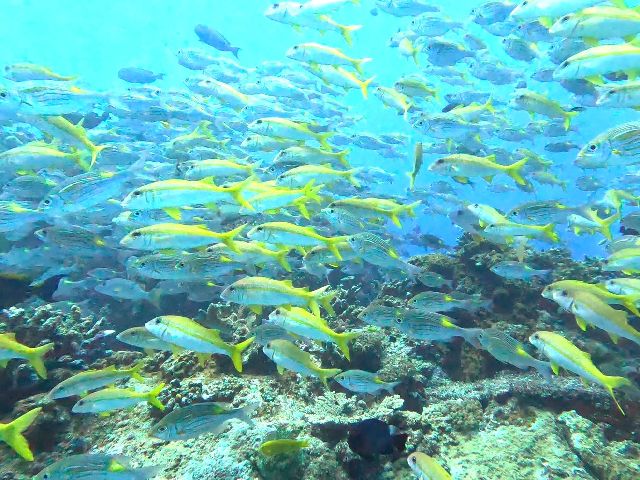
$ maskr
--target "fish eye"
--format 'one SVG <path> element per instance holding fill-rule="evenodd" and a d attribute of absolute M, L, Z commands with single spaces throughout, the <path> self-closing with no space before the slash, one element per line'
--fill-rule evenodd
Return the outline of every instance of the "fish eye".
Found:
<path fill-rule="evenodd" d="M 614 90 L 609 90 L 607 93 L 610 95 L 612 95 L 616 93 L 616 91 Z"/>
<path fill-rule="evenodd" d="M 141 232 L 137 231 L 135 231 L 131 233 L 131 236 L 135 238 L 137 238 L 141 236 Z"/>
<path fill-rule="evenodd" d="M 178 268 L 183 268 L 185 267 L 185 263 L 184 262 L 180 262 L 175 266 Z"/>
<path fill-rule="evenodd" d="M 568 292 L 565 290 L 564 290 L 560 292 L 561 296 L 568 296 Z"/>
<path fill-rule="evenodd" d="M 561 69 L 563 69 L 567 67 L 568 67 L 569 63 L 568 61 L 564 61 L 560 66 Z"/>
<path fill-rule="evenodd" d="M 134 217 L 139 217 L 141 215 L 141 211 L 135 211 L 130 214 Z"/>
<path fill-rule="evenodd" d="M 567 23 L 565 22 L 569 21 L 570 17 L 567 15 L 568 16 L 564 16 L 561 20 L 561 23 Z"/>
<path fill-rule="evenodd" d="M 260 119 L 256 121 L 256 124 L 262 124 L 262 120 Z"/>
<path fill-rule="evenodd" d="M 590 152 L 591 151 L 595 151 L 597 149 L 597 145 L 593 144 L 592 143 L 589 147 Z"/>
<path fill-rule="evenodd" d="M 166 426 L 162 426 L 157 429 L 161 432 L 163 432 L 167 430 L 167 427 Z"/>
<path fill-rule="evenodd" d="M 227 289 L 232 292 L 233 291 L 235 291 L 235 287 L 231 286 Z"/>
<path fill-rule="evenodd" d="M 146 262 L 142 262 L 138 265 L 141 267 L 146 267 L 147 263 Z"/>
<path fill-rule="evenodd" d="M 444 159 L 440 159 L 435 162 L 438 164 L 442 164 L 444 163 Z"/>
<path fill-rule="evenodd" d="M 44 205 L 49 205 L 51 204 L 51 200 L 49 199 L 45 199 L 43 202 Z"/>
<path fill-rule="evenodd" d="M 137 190 L 133 192 L 133 196 L 139 196 L 143 193 L 141 191 Z"/>
<path fill-rule="evenodd" d="M 297 45 L 293 47 L 293 50 L 298 50 L 298 46 Z"/>
<path fill-rule="evenodd" d="M 402 324 L 402 318 L 397 318 L 396 317 L 395 322 L 398 324 Z"/>
<path fill-rule="evenodd" d="M 523 1 L 521 5 L 523 6 L 527 6 L 529 2 L 527 1 L 529 0 L 524 0 L 526 1 Z"/>
<path fill-rule="evenodd" d="M 83 405 L 85 404 L 84 400 L 81 400 L 76 403 L 79 405 Z"/>
<path fill-rule="evenodd" d="M 409 459 L 412 464 L 416 464 L 417 460 L 416 456 L 411 456 L 410 459 Z"/>
<path fill-rule="evenodd" d="M 0 92 L 0 97 L 4 98 L 7 95 L 6 92 Z"/>
<path fill-rule="evenodd" d="M 261 226 L 259 227 L 257 227 L 256 230 L 258 231 L 262 231 L 265 229 Z"/>

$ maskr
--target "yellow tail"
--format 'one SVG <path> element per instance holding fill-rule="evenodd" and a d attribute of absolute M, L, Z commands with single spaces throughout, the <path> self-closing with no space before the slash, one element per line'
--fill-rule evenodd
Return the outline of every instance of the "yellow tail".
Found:
<path fill-rule="evenodd" d="M 48 344 L 35 348 L 30 351 L 28 360 L 30 364 L 41 378 L 46 379 L 47 377 L 47 372 L 45 367 L 43 358 L 45 354 L 51 350 L 55 347 L 55 343 L 48 343 Z"/>
<path fill-rule="evenodd" d="M 337 157 L 341 164 L 350 169 L 350 165 L 346 157 L 350 154 L 350 150 L 348 148 L 337 153 Z"/>
<path fill-rule="evenodd" d="M 354 340 L 360 333 L 355 333 L 345 332 L 345 333 L 337 334 L 337 336 L 333 338 L 337 346 L 344 355 L 347 360 L 350 361 L 350 353 L 348 345 L 349 342 Z"/>
<path fill-rule="evenodd" d="M 341 373 L 341 369 L 318 369 L 317 372 L 318 376 L 324 385 L 328 388 L 328 384 L 327 379 L 331 378 Z"/>
<path fill-rule="evenodd" d="M 543 228 L 544 235 L 551 240 L 551 242 L 555 243 L 559 243 L 560 241 L 559 237 L 555 231 L 555 224 L 551 223 L 546 225 Z"/>
<path fill-rule="evenodd" d="M 234 241 L 235 237 L 241 233 L 246 226 L 246 224 L 244 224 L 230 231 L 224 233 L 219 236 L 220 241 L 226 245 L 234 252 L 238 253 L 240 251 Z"/>
<path fill-rule="evenodd" d="M 335 133 L 333 132 L 324 132 L 326 133 L 318 134 L 317 133 L 316 138 L 323 148 L 327 150 L 331 150 L 332 148 L 330 144 L 328 142 L 328 138 L 329 138 L 335 135 Z"/>
<path fill-rule="evenodd" d="M 624 377 L 616 376 L 605 376 L 602 378 L 602 382 L 609 392 L 611 396 L 617 407 L 624 416 L 625 414 L 623 410 L 617 400 L 614 393 L 614 388 L 619 388 L 623 386 L 633 386 L 630 380 Z"/>
<path fill-rule="evenodd" d="M 564 127 L 566 131 L 568 131 L 571 125 L 571 121 L 573 117 L 577 116 L 579 112 L 565 112 L 564 121 Z"/>
<path fill-rule="evenodd" d="M 97 160 L 97 158 L 100 152 L 106 148 L 107 148 L 107 145 L 92 145 L 94 146 L 90 148 L 91 158 L 91 162 L 89 168 L 90 169 L 93 167 Z"/>
<path fill-rule="evenodd" d="M 368 99 L 368 87 L 371 83 L 376 77 L 375 75 L 370 78 L 366 80 L 360 82 L 360 88 L 364 99 Z"/>
<path fill-rule="evenodd" d="M 613 240 L 612 236 L 611 227 L 620 217 L 621 214 L 617 213 L 609 217 L 598 222 L 601 225 L 599 230 L 607 240 L 611 241 Z"/>
<path fill-rule="evenodd" d="M 342 261 L 343 259 L 337 247 L 337 244 L 342 241 L 342 238 L 326 238 L 325 241 L 326 245 L 328 249 L 334 256 L 337 260 Z"/>
<path fill-rule="evenodd" d="M 313 185 L 315 180 L 312 180 L 308 183 L 307 183 L 303 189 L 303 193 L 306 198 L 311 201 L 314 201 L 319 204 L 323 201 L 322 200 L 318 193 L 320 191 L 324 188 L 324 185 L 322 184 L 315 187 Z"/>
<path fill-rule="evenodd" d="M 355 168 L 349 170 L 345 172 L 347 175 L 348 180 L 354 187 L 358 188 L 362 187 L 359 181 L 355 178 L 355 174 L 359 173 L 362 170 L 359 168 Z"/>
<path fill-rule="evenodd" d="M 142 361 L 140 361 L 130 369 L 128 371 L 129 375 L 135 380 L 143 382 L 144 378 L 139 374 L 144 366 L 144 365 Z"/>
<path fill-rule="evenodd" d="M 520 185 L 526 185 L 527 183 L 521 175 L 521 171 L 524 166 L 530 160 L 527 158 L 525 158 L 513 164 L 508 166 L 504 169 L 507 174 L 512 178 L 513 178 L 516 183 Z"/>
<path fill-rule="evenodd" d="M 22 434 L 34 421 L 41 411 L 43 409 L 39 407 L 31 410 L 8 424 L 0 424 L 0 439 L 6 443 L 19 455 L 24 459 L 28 461 L 33 461 L 34 457 L 29 447 L 27 440 Z"/>
<path fill-rule="evenodd" d="M 371 61 L 372 61 L 372 58 L 365 58 L 361 59 L 353 59 L 352 63 L 355 69 L 358 73 L 363 74 L 362 65 Z"/>
<path fill-rule="evenodd" d="M 147 402 L 151 405 L 157 408 L 162 411 L 165 409 L 165 406 L 161 403 L 157 397 L 161 392 L 166 384 L 162 383 L 147 393 L 146 398 Z"/>
<path fill-rule="evenodd" d="M 242 360 L 242 354 L 253 342 L 255 337 L 251 337 L 246 340 L 235 345 L 233 345 L 230 357 L 236 370 L 241 373 L 243 369 Z"/>
<path fill-rule="evenodd" d="M 362 28 L 362 25 L 336 25 L 336 26 L 340 31 L 347 44 L 351 46 L 352 44 L 352 32 L 356 31 Z"/>
<path fill-rule="evenodd" d="M 277 252 L 276 257 L 276 259 L 281 266 L 288 272 L 292 272 L 292 268 L 287 259 L 288 254 L 290 249 L 286 248 Z"/>
<path fill-rule="evenodd" d="M 234 184 L 226 190 L 239 205 L 250 210 L 254 210 L 254 207 L 246 200 L 244 198 L 242 194 L 244 190 L 247 186 L 255 181 L 255 177 L 252 176 L 240 182 Z"/>

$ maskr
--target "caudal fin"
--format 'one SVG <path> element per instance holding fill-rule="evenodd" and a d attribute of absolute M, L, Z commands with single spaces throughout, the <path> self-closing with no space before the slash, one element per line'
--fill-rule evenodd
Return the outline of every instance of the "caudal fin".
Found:
<path fill-rule="evenodd" d="M 364 99 L 368 99 L 368 87 L 371 83 L 376 77 L 375 75 L 370 78 L 361 82 L 360 83 L 360 88 Z"/>
<path fill-rule="evenodd" d="M 350 167 L 350 165 L 347 159 L 347 157 L 350 153 L 350 149 L 346 149 L 337 153 L 337 157 L 341 164 L 348 168 Z"/>
<path fill-rule="evenodd" d="M 44 363 L 44 355 L 55 347 L 55 343 L 49 343 L 42 346 L 33 349 L 29 354 L 28 360 L 30 364 L 41 378 L 46 379 L 47 377 L 47 372 Z"/>
<path fill-rule="evenodd" d="M 287 259 L 288 254 L 290 249 L 286 248 L 277 252 L 276 257 L 276 259 L 281 266 L 288 272 L 292 272 L 292 268 Z"/>
<path fill-rule="evenodd" d="M 579 112 L 575 111 L 569 111 L 571 112 L 566 112 L 564 116 L 564 127 L 566 131 L 568 131 L 571 125 L 571 121 L 573 117 L 577 116 Z"/>
<path fill-rule="evenodd" d="M 352 44 L 352 32 L 356 31 L 362 28 L 362 25 L 336 25 L 336 26 L 340 31 L 347 44 L 351 46 Z"/>
<path fill-rule="evenodd" d="M 505 172 L 512 178 L 513 178 L 516 183 L 520 185 L 526 185 L 527 183 L 521 174 L 522 169 L 530 159 L 525 158 L 513 164 L 506 167 Z"/>
<path fill-rule="evenodd" d="M 619 388 L 623 386 L 632 386 L 632 382 L 628 379 L 624 377 L 616 376 L 605 376 L 602 380 L 603 385 L 606 387 L 610 394 L 617 407 L 624 416 L 625 414 L 623 410 L 617 400 L 614 393 L 614 388 Z"/>
<path fill-rule="evenodd" d="M 166 384 L 162 383 L 147 393 L 146 399 L 149 404 L 157 408 L 162 411 L 166 408 L 160 401 L 157 397 L 161 392 Z"/>
<path fill-rule="evenodd" d="M 600 228 L 599 230 L 607 240 L 611 241 L 613 240 L 612 236 L 611 227 L 620 217 L 619 212 L 607 218 L 600 221 Z"/>
<path fill-rule="evenodd" d="M 555 224 L 551 223 L 546 225 L 543 228 L 543 232 L 546 237 L 553 243 L 559 243 L 560 241 L 558 234 L 555 231 Z"/>
<path fill-rule="evenodd" d="M 19 455 L 24 459 L 28 461 L 33 461 L 34 457 L 26 439 L 22 434 L 34 421 L 41 411 L 43 409 L 40 407 L 33 409 L 8 424 L 0 425 L 0 439 L 9 445 Z"/>
<path fill-rule="evenodd" d="M 343 258 L 339 251 L 337 247 L 337 244 L 341 242 L 343 240 L 339 238 L 326 238 L 325 241 L 326 244 L 328 249 L 334 256 L 337 260 L 341 261 L 344 259 Z"/>
<path fill-rule="evenodd" d="M 326 133 L 317 134 L 316 138 L 323 148 L 327 150 L 331 150 L 332 148 L 330 144 L 328 142 L 328 138 L 332 137 L 335 133 L 333 132 L 324 132 Z"/>
<path fill-rule="evenodd" d="M 327 389 L 328 387 L 327 379 L 332 378 L 342 372 L 341 371 L 340 369 L 319 369 L 317 373 L 320 379 Z"/>
<path fill-rule="evenodd" d="M 331 301 L 338 295 L 338 291 L 334 290 L 327 292 L 323 290 L 323 292 L 319 298 L 319 302 L 323 307 L 329 314 L 331 316 L 335 316 L 335 311 L 331 305 Z"/>
<path fill-rule="evenodd" d="M 353 62 L 352 63 L 357 72 L 361 74 L 363 73 L 362 66 L 362 65 L 371 61 L 372 61 L 372 58 L 365 58 L 361 59 L 353 60 Z"/>
<path fill-rule="evenodd" d="M 237 253 L 240 251 L 234 241 L 235 237 L 239 235 L 246 226 L 246 223 L 240 226 L 219 236 L 220 241 L 229 247 L 233 251 Z"/>
<path fill-rule="evenodd" d="M 107 145 L 103 145 L 97 146 L 99 145 L 92 145 L 94 146 L 90 148 L 91 158 L 90 169 L 93 167 L 97 160 L 97 158 L 100 152 L 106 148 L 107 148 Z"/>
<path fill-rule="evenodd" d="M 347 360 L 350 361 L 350 353 L 348 343 L 354 340 L 360 333 L 344 332 L 346 333 L 341 333 L 334 337 L 334 340 L 337 346 L 344 355 Z"/>
<path fill-rule="evenodd" d="M 242 361 L 242 354 L 253 342 L 255 337 L 251 337 L 246 340 L 237 344 L 232 347 L 233 349 L 230 356 L 232 361 L 235 368 L 238 372 L 242 372 L 243 368 Z"/>

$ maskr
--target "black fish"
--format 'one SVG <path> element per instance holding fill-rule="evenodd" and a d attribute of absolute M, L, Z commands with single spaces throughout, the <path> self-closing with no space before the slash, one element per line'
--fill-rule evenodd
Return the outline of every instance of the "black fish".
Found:
<path fill-rule="evenodd" d="M 370 459 L 377 455 L 388 455 L 404 451 L 408 435 L 403 433 L 397 433 L 395 427 L 389 425 L 383 421 L 376 419 L 366 419 L 354 425 L 349 429 L 348 444 L 351 450 L 364 458 Z"/>
<path fill-rule="evenodd" d="M 238 58 L 238 52 L 241 48 L 232 46 L 228 40 L 219 32 L 203 24 L 199 24 L 193 29 L 200 41 L 218 50 L 232 52 L 235 57 Z"/>

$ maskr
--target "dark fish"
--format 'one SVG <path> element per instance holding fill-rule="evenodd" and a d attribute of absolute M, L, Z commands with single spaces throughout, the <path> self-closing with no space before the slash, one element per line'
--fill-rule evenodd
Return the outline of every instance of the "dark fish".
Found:
<path fill-rule="evenodd" d="M 543 148 L 547 151 L 555 153 L 563 152 L 567 152 L 576 149 L 580 150 L 580 147 L 574 143 L 569 141 L 564 142 L 549 143 Z"/>
<path fill-rule="evenodd" d="M 232 46 L 228 40 L 219 32 L 203 24 L 199 24 L 193 29 L 200 41 L 218 50 L 232 52 L 235 57 L 238 58 L 238 52 L 241 48 Z"/>
<path fill-rule="evenodd" d="M 351 450 L 364 458 L 370 459 L 377 455 L 385 455 L 396 454 L 404 451 L 408 435 L 403 433 L 398 433 L 395 427 L 389 425 L 385 422 L 377 419 L 368 419 L 357 423 L 349 429 L 348 444 Z"/>
<path fill-rule="evenodd" d="M 143 84 L 152 83 L 155 81 L 164 77 L 164 73 L 159 73 L 157 74 L 149 70 L 141 68 L 131 67 L 121 68 L 118 72 L 118 77 L 123 80 L 130 83 L 134 83 Z"/>
<path fill-rule="evenodd" d="M 442 113 L 446 113 L 461 105 L 458 103 L 451 103 L 444 107 L 441 111 Z"/>
<path fill-rule="evenodd" d="M 63 117 L 75 125 L 79 123 L 82 119 L 82 127 L 86 129 L 92 129 L 96 127 L 106 120 L 110 117 L 110 112 L 105 112 L 100 115 L 94 112 L 90 112 L 86 114 L 72 113 L 63 115 Z"/>

